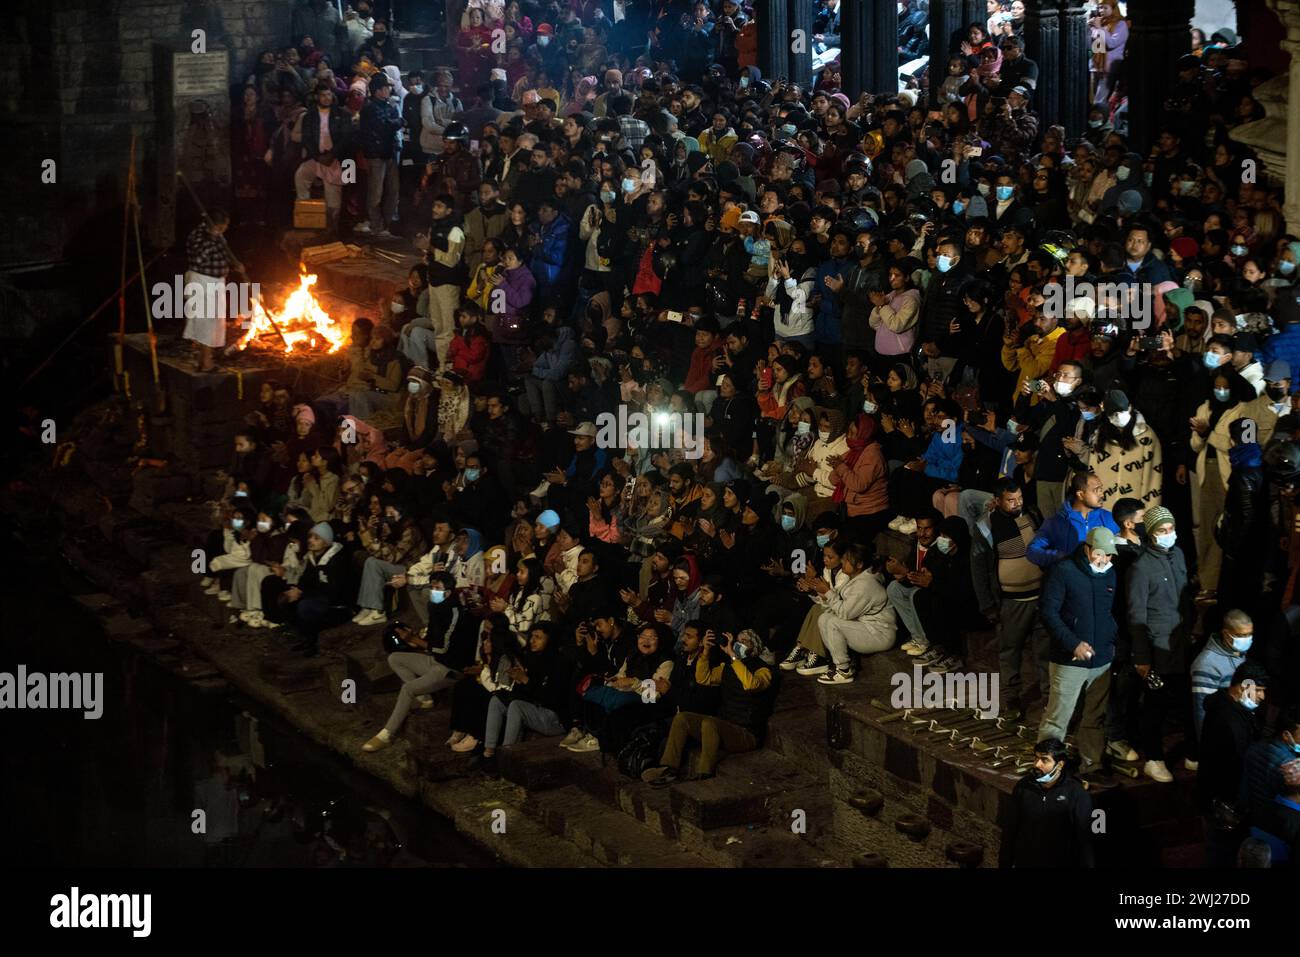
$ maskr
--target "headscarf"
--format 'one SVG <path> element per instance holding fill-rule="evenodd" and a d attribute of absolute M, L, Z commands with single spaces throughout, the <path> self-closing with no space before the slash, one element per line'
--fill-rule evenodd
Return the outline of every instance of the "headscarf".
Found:
<path fill-rule="evenodd" d="M 876 427 L 876 420 L 871 416 L 865 413 L 859 413 L 855 423 L 856 427 L 856 436 L 846 438 L 848 450 L 842 458 L 842 464 L 851 469 L 855 466 L 866 446 L 872 441 L 878 439 L 875 433 Z M 842 482 L 836 484 L 833 496 L 835 502 L 843 502 L 848 491 Z"/>
<path fill-rule="evenodd" d="M 462 557 L 467 560 L 483 552 L 482 539 L 482 535 L 478 530 L 471 527 L 466 527 L 463 529 L 468 541 L 468 548 L 466 554 Z"/>
<path fill-rule="evenodd" d="M 688 598 L 697 592 L 702 581 L 702 577 L 695 556 L 685 553 L 673 566 L 674 571 L 678 570 L 683 564 L 687 566 L 688 574 L 688 583 L 684 593 L 685 597 Z"/>

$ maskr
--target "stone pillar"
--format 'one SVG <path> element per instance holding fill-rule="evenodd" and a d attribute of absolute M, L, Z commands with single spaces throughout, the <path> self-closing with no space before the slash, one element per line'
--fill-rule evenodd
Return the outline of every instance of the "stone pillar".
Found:
<path fill-rule="evenodd" d="M 947 76 L 947 64 L 949 53 L 949 44 L 953 33 L 958 30 L 961 24 L 962 12 L 961 0 L 931 0 L 930 13 L 930 99 L 932 106 L 937 107 L 939 86 Z"/>
<path fill-rule="evenodd" d="M 899 29 L 896 0 L 862 0 L 851 5 L 860 7 L 860 16 L 868 21 L 866 31 L 870 41 L 869 58 L 870 91 L 877 94 L 893 94 L 898 92 L 898 70 L 899 62 L 898 45 Z"/>
<path fill-rule="evenodd" d="M 1059 97 L 1059 122 L 1065 126 L 1068 139 L 1078 138 L 1086 127 L 1087 114 L 1090 104 L 1090 83 L 1089 66 L 1091 54 L 1090 37 L 1086 14 L 1082 0 L 1061 0 L 1059 24 L 1060 40 L 1060 58 L 1062 82 Z"/>
<path fill-rule="evenodd" d="M 1024 31 L 1024 54 L 1038 64 L 1038 81 L 1032 97 L 1032 107 L 1039 117 L 1041 128 L 1058 123 L 1061 113 L 1061 90 L 1063 85 L 1058 0 L 1026 0 L 1026 13 Z M 1010 89 L 1000 88 L 998 94 L 1005 97 Z M 1085 74 L 1081 81 L 1086 91 L 1087 79 Z"/>
<path fill-rule="evenodd" d="M 873 52 L 871 32 L 871 13 L 866 6 L 871 0 L 855 0 L 855 2 L 841 4 L 841 74 L 844 91 L 854 102 L 864 92 L 875 92 L 873 68 Z"/>
<path fill-rule="evenodd" d="M 1277 15 L 1285 30 L 1285 38 L 1280 42 L 1283 49 L 1290 54 L 1286 140 L 1286 163 L 1284 212 L 1289 232 L 1300 233 L 1300 120 L 1295 113 L 1300 107 L 1300 0 L 1269 0 L 1268 5 Z"/>
<path fill-rule="evenodd" d="M 803 31 L 798 36 L 798 43 L 787 40 L 787 46 L 790 50 L 788 76 L 791 81 L 797 83 L 804 89 L 808 89 L 812 83 L 812 45 L 814 4 L 804 0 L 786 0 L 787 22 L 789 31 L 793 37 L 795 31 Z M 772 0 L 768 7 L 778 5 L 781 0 Z"/>
<path fill-rule="evenodd" d="M 972 23 L 979 23 L 986 26 L 988 20 L 986 0 L 963 0 L 960 26 L 967 27 Z"/>
<path fill-rule="evenodd" d="M 1127 55 L 1126 89 L 1129 93 L 1128 119 L 1131 145 L 1135 151 L 1145 155 L 1159 134 L 1165 93 L 1176 78 L 1176 64 L 1179 57 L 1190 52 L 1190 22 L 1195 0 L 1146 0 L 1129 6 L 1130 30 Z"/>
<path fill-rule="evenodd" d="M 762 6 L 758 21 L 759 38 L 758 65 L 765 79 L 772 80 L 780 76 L 789 74 L 789 64 L 791 41 L 787 9 L 783 3 L 773 3 Z"/>

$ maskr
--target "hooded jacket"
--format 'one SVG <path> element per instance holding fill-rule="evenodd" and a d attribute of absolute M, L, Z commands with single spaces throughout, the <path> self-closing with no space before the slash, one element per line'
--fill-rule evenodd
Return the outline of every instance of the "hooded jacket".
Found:
<path fill-rule="evenodd" d="M 1164 673 L 1180 673 L 1186 665 L 1184 657 L 1188 640 L 1187 622 L 1189 618 L 1188 574 L 1182 550 L 1176 545 L 1165 551 L 1149 541 L 1129 571 L 1127 616 L 1136 664 L 1151 664 Z"/>
<path fill-rule="evenodd" d="M 1070 555 L 1084 540 L 1091 529 L 1104 526 L 1117 536 L 1121 532 L 1108 509 L 1091 509 L 1086 518 L 1068 503 L 1064 503 L 1056 514 L 1044 522 L 1029 547 L 1028 556 L 1030 561 L 1044 568 L 1048 568 Z"/>
<path fill-rule="evenodd" d="M 578 347 L 573 328 L 566 326 L 559 326 L 556 330 L 555 341 L 551 348 L 540 354 L 534 362 L 532 373 L 535 377 L 544 381 L 562 382 L 567 375 L 570 366 L 577 356 Z"/>
<path fill-rule="evenodd" d="M 1050 657 L 1054 664 L 1092 669 L 1110 664 L 1114 657 L 1117 628 L 1113 609 L 1118 577 L 1112 563 L 1100 576 L 1093 571 L 1081 544 L 1069 558 L 1057 563 L 1049 573 L 1039 606 L 1044 624 L 1051 638 Z M 1091 659 L 1079 660 L 1074 659 L 1075 649 L 1080 642 L 1087 642 L 1094 649 Z"/>

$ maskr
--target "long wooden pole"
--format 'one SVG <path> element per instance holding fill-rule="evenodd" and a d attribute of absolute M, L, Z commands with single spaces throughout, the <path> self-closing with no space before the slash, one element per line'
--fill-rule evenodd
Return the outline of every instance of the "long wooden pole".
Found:
<path fill-rule="evenodd" d="M 166 401 L 160 382 L 160 373 L 157 354 L 157 340 L 149 298 L 149 290 L 145 274 L 146 265 L 140 233 L 140 210 L 134 176 L 131 181 L 131 203 L 133 211 L 133 225 L 143 303 L 149 340 L 152 371 L 159 412 L 165 411 Z"/>
<path fill-rule="evenodd" d="M 122 234 L 122 249 L 120 279 L 118 301 L 119 321 L 117 341 L 114 348 L 115 371 L 114 390 L 122 389 L 124 369 L 124 349 L 126 330 L 126 299 L 125 292 L 127 285 L 128 231 L 131 218 L 131 209 L 130 198 L 133 190 L 135 170 L 135 151 L 136 135 L 133 128 L 131 137 L 129 161 L 127 175 Z"/>

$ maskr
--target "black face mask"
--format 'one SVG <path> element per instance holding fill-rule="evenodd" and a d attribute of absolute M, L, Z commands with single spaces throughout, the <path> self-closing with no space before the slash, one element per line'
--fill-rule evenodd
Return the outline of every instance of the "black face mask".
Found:
<path fill-rule="evenodd" d="M 1285 387 L 1280 385 L 1268 385 L 1266 389 L 1268 396 L 1276 402 L 1283 400 L 1287 394 Z"/>

